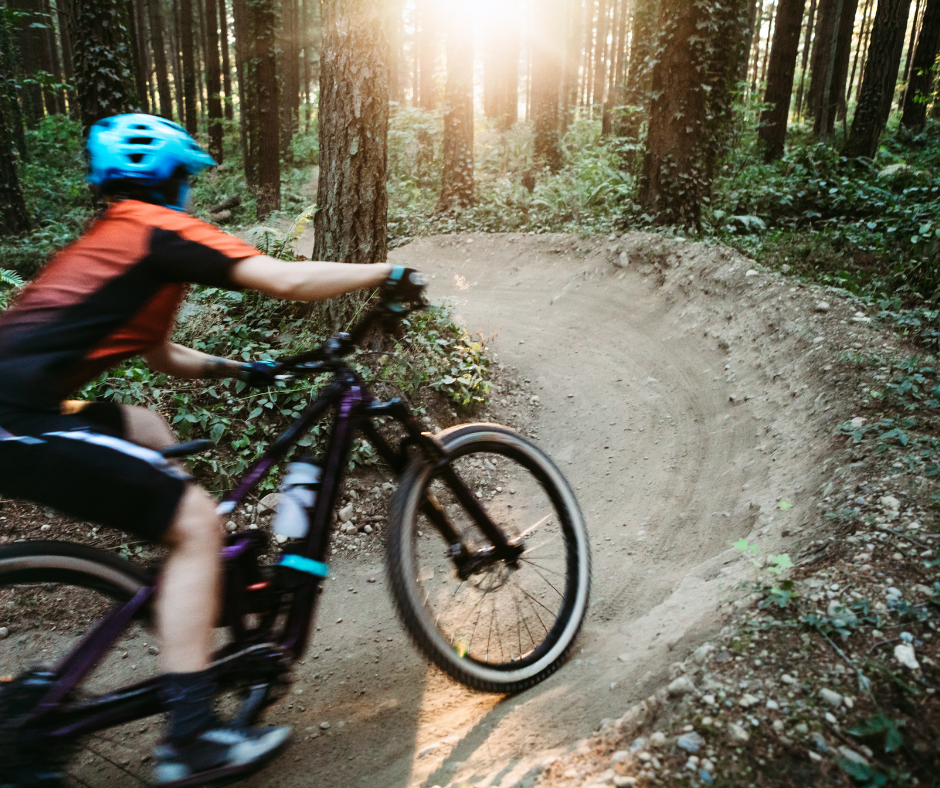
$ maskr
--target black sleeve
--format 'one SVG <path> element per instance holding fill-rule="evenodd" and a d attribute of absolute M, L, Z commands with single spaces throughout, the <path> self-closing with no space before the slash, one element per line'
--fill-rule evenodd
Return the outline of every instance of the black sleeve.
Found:
<path fill-rule="evenodd" d="M 147 263 L 153 266 L 158 276 L 168 282 L 191 283 L 232 290 L 242 289 L 231 280 L 231 268 L 238 260 L 229 257 L 214 248 L 198 242 L 185 239 L 175 232 L 157 227 L 153 232 Z"/>

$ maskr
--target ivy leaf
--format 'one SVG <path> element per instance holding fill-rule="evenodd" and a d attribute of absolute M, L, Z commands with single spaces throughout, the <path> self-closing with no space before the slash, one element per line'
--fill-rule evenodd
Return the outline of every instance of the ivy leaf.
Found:
<path fill-rule="evenodd" d="M 794 504 L 790 502 L 781 500 L 778 505 L 779 509 L 783 511 L 787 511 L 792 508 L 793 508 Z"/>

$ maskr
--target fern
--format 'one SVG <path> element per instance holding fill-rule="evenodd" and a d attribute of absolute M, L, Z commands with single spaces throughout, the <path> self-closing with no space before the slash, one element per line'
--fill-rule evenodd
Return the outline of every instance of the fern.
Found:
<path fill-rule="evenodd" d="M 24 279 L 18 274 L 12 271 L 0 268 L 0 310 L 6 309 L 9 305 L 13 295 L 13 291 L 24 284 Z"/>

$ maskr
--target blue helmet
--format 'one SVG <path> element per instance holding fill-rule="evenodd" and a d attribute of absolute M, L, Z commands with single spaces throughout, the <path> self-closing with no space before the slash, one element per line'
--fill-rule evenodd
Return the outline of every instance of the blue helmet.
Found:
<path fill-rule="evenodd" d="M 115 116 L 99 121 L 90 129 L 86 145 L 90 162 L 89 183 L 106 191 L 109 186 L 133 186 L 135 191 L 146 191 L 154 201 L 177 210 L 184 210 L 189 196 L 188 177 L 216 163 L 180 125 L 157 116 L 136 113 Z M 181 173 L 184 177 L 177 192 L 171 196 L 161 188 L 174 179 L 180 179 Z"/>

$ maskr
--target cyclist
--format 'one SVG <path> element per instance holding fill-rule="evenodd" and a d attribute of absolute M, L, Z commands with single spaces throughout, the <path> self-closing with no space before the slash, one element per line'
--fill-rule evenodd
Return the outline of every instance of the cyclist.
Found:
<path fill-rule="evenodd" d="M 68 401 L 69 394 L 125 358 L 142 355 L 153 370 L 185 378 L 241 378 L 255 384 L 271 379 L 270 367 L 218 358 L 169 342 L 176 312 L 190 283 L 233 289 L 253 289 L 281 299 L 312 301 L 386 283 L 394 270 L 387 264 L 357 265 L 323 262 L 285 262 L 260 254 L 257 249 L 187 214 L 192 176 L 215 163 L 179 125 L 153 115 L 129 114 L 102 120 L 91 128 L 87 143 L 91 185 L 99 190 L 108 207 L 84 236 L 58 254 L 0 319 L 0 494 L 48 505 L 70 515 L 164 543 L 169 547 L 155 604 L 155 622 L 161 641 L 161 699 L 168 714 L 168 732 L 155 752 L 155 780 L 160 786 L 181 785 L 240 774 L 271 758 L 287 741 L 291 728 L 233 728 L 216 719 L 213 710 L 215 688 L 209 667 L 219 594 L 219 554 L 223 531 L 213 498 L 155 450 L 175 442 L 169 426 L 156 412 L 135 406 Z"/>

